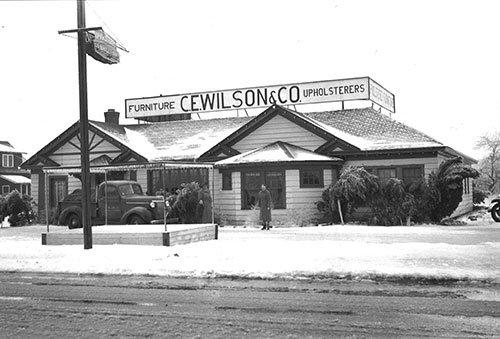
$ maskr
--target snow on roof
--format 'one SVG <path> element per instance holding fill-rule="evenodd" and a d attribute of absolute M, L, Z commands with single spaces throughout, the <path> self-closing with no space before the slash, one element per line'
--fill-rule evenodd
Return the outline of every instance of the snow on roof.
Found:
<path fill-rule="evenodd" d="M 203 120 L 186 120 L 172 121 L 148 124 L 134 125 L 116 125 L 108 124 L 103 122 L 91 121 L 92 124 L 122 143 L 134 151 L 151 161 L 156 161 L 196 159 L 226 137 L 252 119 L 252 117 L 241 117 L 237 118 L 231 118 Z"/>
<path fill-rule="evenodd" d="M 303 161 L 307 162 L 324 161 L 343 161 L 338 158 L 334 158 L 318 154 L 303 148 L 281 141 L 277 141 L 262 147 L 219 161 L 214 164 L 217 166 L 222 166 L 235 164 L 267 162 L 290 162 Z"/>
<path fill-rule="evenodd" d="M 335 135 L 341 139 L 358 147 L 363 150 L 376 150 L 408 148 L 443 147 L 443 144 L 417 130 L 395 120 L 371 108 L 365 108 L 361 109 L 354 109 L 335 111 L 319 112 L 304 114 L 309 118 L 316 121 L 325 127 L 331 134 Z"/>
<path fill-rule="evenodd" d="M 29 184 L 31 183 L 31 179 L 25 177 L 20 175 L 9 175 L 3 174 L 5 175 L 0 175 L 0 178 L 2 178 L 12 183 L 17 184 Z"/>
<path fill-rule="evenodd" d="M 0 141 L 0 152 L 11 153 L 26 153 L 14 148 L 8 141 Z"/>
<path fill-rule="evenodd" d="M 236 117 L 232 118 L 197 120 L 181 120 L 147 124 L 127 125 L 118 125 L 95 121 L 90 123 L 123 144 L 150 161 L 194 160 L 255 117 Z M 301 113 L 286 109 L 289 112 L 340 139 L 364 151 L 436 147 L 445 146 L 434 139 L 371 108 L 308 113 Z"/>

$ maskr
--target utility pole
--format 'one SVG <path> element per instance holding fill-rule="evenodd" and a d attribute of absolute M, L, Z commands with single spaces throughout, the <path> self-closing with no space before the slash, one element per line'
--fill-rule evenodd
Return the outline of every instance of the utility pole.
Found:
<path fill-rule="evenodd" d="M 82 220 L 84 243 L 84 249 L 92 249 L 92 244 L 91 210 L 90 209 L 90 181 L 88 131 L 88 109 L 87 86 L 87 71 L 85 43 L 86 36 L 85 7 L 85 0 L 77 0 L 77 24 L 78 46 L 78 61 L 79 83 L 80 126 L 81 154 L 81 170 L 82 192 Z"/>

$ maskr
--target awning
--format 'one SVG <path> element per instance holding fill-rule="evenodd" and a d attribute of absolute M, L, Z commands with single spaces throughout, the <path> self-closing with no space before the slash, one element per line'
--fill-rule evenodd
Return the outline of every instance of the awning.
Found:
<path fill-rule="evenodd" d="M 216 162 L 214 167 L 224 167 L 237 165 L 271 163 L 306 163 L 310 164 L 315 163 L 341 163 L 344 161 L 339 158 L 325 156 L 314 152 L 282 141 L 278 141 L 256 149 Z"/>
<path fill-rule="evenodd" d="M 20 175 L 0 175 L 0 179 L 1 178 L 14 184 L 31 184 L 31 179 L 25 177 Z"/>
<path fill-rule="evenodd" d="M 123 164 L 117 165 L 95 166 L 90 166 L 90 173 L 103 173 L 111 171 L 124 171 L 142 169 L 180 169 L 203 168 L 209 169 L 213 168 L 213 164 L 193 163 L 144 163 L 140 164 Z M 74 166 L 72 167 L 49 167 L 43 168 L 43 171 L 48 174 L 67 173 L 80 173 L 82 169 L 78 166 Z"/>

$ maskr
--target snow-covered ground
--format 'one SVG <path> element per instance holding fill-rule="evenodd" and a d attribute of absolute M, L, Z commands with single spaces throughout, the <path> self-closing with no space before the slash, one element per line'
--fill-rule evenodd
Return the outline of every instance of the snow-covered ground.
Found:
<path fill-rule="evenodd" d="M 82 246 L 42 246 L 40 234 L 45 230 L 45 226 L 32 226 L 0 229 L 0 271 L 31 271 L 87 273 L 138 274 L 204 277 L 229 276 L 255 278 L 305 278 L 316 277 L 331 278 L 346 277 L 369 278 L 426 278 L 500 281 L 500 224 L 493 225 L 455 226 L 385 227 L 363 226 L 333 226 L 273 229 L 269 231 L 261 231 L 256 228 L 220 227 L 219 240 L 201 242 L 171 247 L 123 245 L 97 245 L 91 250 L 84 250 Z M 52 226 L 51 230 L 61 229 Z"/>

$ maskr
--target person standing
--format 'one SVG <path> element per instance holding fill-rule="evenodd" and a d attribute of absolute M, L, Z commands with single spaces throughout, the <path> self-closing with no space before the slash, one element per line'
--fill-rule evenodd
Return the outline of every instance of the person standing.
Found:
<path fill-rule="evenodd" d="M 199 205 L 202 210 L 201 215 L 201 223 L 212 223 L 212 200 L 211 193 L 208 187 L 208 183 L 204 183 L 201 189 L 198 194 Z"/>
<path fill-rule="evenodd" d="M 258 196 L 258 205 L 260 209 L 260 218 L 263 224 L 262 230 L 269 230 L 270 228 L 271 215 L 272 203 L 271 195 L 264 184 L 262 184 Z"/>

